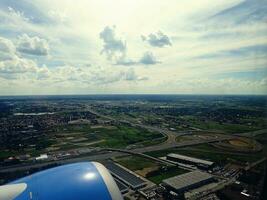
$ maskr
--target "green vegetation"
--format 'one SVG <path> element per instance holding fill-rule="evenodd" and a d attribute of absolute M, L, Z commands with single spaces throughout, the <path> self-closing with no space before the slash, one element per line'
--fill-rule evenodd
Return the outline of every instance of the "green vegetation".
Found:
<path fill-rule="evenodd" d="M 0 160 L 2 160 L 12 156 L 17 155 L 17 152 L 13 151 L 1 150 L 0 153 Z"/>
<path fill-rule="evenodd" d="M 220 163 L 235 162 L 243 162 L 241 163 L 249 162 L 253 162 L 261 158 L 263 156 L 260 154 L 253 154 L 253 156 L 250 155 L 252 154 L 245 154 L 233 153 L 224 151 L 220 151 L 220 150 L 216 148 L 206 144 L 202 145 L 198 145 L 193 147 L 187 148 L 174 148 L 165 150 L 150 152 L 147 153 L 148 155 L 156 157 L 165 156 L 169 153 L 177 153 L 185 155 L 212 161 L 215 162 Z"/>
<path fill-rule="evenodd" d="M 66 125 L 58 126 L 54 129 L 56 129 L 56 132 L 61 133 L 85 133 L 89 131 L 91 131 L 91 126 L 89 124 L 75 125 L 74 124 L 72 125 L 68 124 L 70 125 Z"/>
<path fill-rule="evenodd" d="M 267 157 L 267 132 L 262 134 L 261 134 L 254 137 L 257 141 L 261 143 L 263 147 L 262 154 L 263 156 Z"/>
<path fill-rule="evenodd" d="M 152 140 L 150 140 L 140 143 L 141 144 L 144 146 L 150 146 L 162 143 L 166 141 L 167 139 L 167 137 L 162 136 L 161 138 L 157 138 Z"/>
<path fill-rule="evenodd" d="M 176 142 L 182 142 L 192 140 L 192 137 L 187 137 L 189 136 L 184 137 L 186 136 L 177 136 L 176 138 Z"/>
<path fill-rule="evenodd" d="M 196 150 L 188 150 L 190 151 L 184 150 L 182 150 L 177 153 L 179 153 L 185 155 L 203 159 L 208 160 L 210 160 L 217 163 L 226 163 L 230 161 L 231 162 L 240 162 L 244 163 L 249 162 L 253 162 L 261 158 L 259 157 L 261 156 L 252 156 L 248 154 L 249 155 L 244 155 L 232 154 L 225 152 L 211 151 L 213 152 L 200 152 Z"/>
<path fill-rule="evenodd" d="M 97 131 L 99 131 L 96 136 L 99 139 L 104 139 L 105 141 L 101 143 L 96 145 L 97 146 L 104 147 L 121 148 L 140 142 L 152 140 L 163 136 L 159 133 L 151 132 L 144 129 L 126 126 L 124 125 L 119 125 L 117 130 L 103 129 L 97 129 Z"/>
<path fill-rule="evenodd" d="M 144 129 L 129 126 L 125 125 L 114 126 L 100 126 L 92 127 L 88 124 L 76 125 L 71 125 L 67 124 L 69 125 L 58 126 L 54 128 L 54 133 L 52 137 L 47 136 L 43 136 L 38 138 L 31 138 L 23 142 L 25 143 L 24 147 L 10 151 L 0 151 L 0 160 L 6 159 L 11 156 L 19 155 L 27 153 L 33 156 L 37 156 L 41 153 L 46 151 L 46 148 L 53 147 L 58 148 L 61 150 L 65 150 L 72 149 L 89 145 L 92 146 L 105 147 L 120 148 L 124 148 L 129 145 L 137 144 L 139 145 L 146 146 L 158 144 L 165 141 L 166 139 L 162 134 L 148 131 Z M 83 138 L 83 141 L 79 141 L 80 138 Z M 33 143 L 35 147 L 30 147 Z M 92 142 L 96 142 L 95 144 L 91 144 Z"/>
<path fill-rule="evenodd" d="M 100 140 L 104 140 L 102 142 L 91 146 L 106 147 L 119 148 L 123 148 L 129 145 L 142 142 L 143 145 L 151 145 L 156 144 L 162 142 L 161 137 L 162 139 L 162 134 L 148 131 L 145 129 L 138 128 L 125 125 L 119 125 L 113 128 L 108 128 L 104 126 L 100 126 L 95 128 L 90 127 L 90 125 L 67 125 L 69 126 L 58 127 L 57 130 L 58 133 L 77 134 L 83 133 L 82 136 L 88 138 L 87 142 L 91 142 Z M 160 139 L 158 141 L 154 139 Z"/>
<path fill-rule="evenodd" d="M 123 166 L 133 171 L 141 170 L 145 168 L 156 167 L 162 166 L 160 164 L 156 163 L 155 162 L 145 158 L 138 156 L 125 156 L 127 157 L 123 157 L 117 158 L 114 160 Z"/>
<path fill-rule="evenodd" d="M 219 130 L 223 131 L 227 133 L 239 133 L 251 131 L 257 130 L 260 128 L 257 126 L 250 126 L 243 124 L 232 124 L 224 122 L 225 123 L 220 123 L 215 121 L 209 120 L 204 121 L 199 121 L 197 117 L 190 117 L 188 122 L 194 127 L 197 128 L 205 130 Z M 264 128 L 263 126 L 262 128 Z"/>
<path fill-rule="evenodd" d="M 176 167 L 167 167 L 154 161 L 142 157 L 136 156 L 125 156 L 127 157 L 123 157 L 115 159 L 116 162 L 129 169 L 138 173 L 153 182 L 157 184 L 161 183 L 164 179 L 178 175 L 182 174 L 187 172 L 188 171 L 179 168 L 175 166 Z M 140 170 L 144 170 L 147 171 L 143 174 L 141 174 Z"/>
<path fill-rule="evenodd" d="M 183 174 L 187 172 L 189 172 L 185 170 L 180 168 L 179 168 L 175 166 L 175 167 L 160 168 L 157 170 L 150 172 L 146 175 L 146 179 L 147 178 L 151 181 L 157 184 L 161 183 L 162 181 L 162 180 L 175 176 Z"/>

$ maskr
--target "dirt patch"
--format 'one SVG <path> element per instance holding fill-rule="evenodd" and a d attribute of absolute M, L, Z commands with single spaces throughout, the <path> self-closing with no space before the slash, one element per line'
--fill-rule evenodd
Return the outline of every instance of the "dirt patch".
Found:
<path fill-rule="evenodd" d="M 234 140 L 230 140 L 229 143 L 234 146 L 240 147 L 251 148 L 254 146 L 247 141 L 240 139 L 232 139 Z"/>
<path fill-rule="evenodd" d="M 100 125 L 95 125 L 90 127 L 91 129 L 95 129 L 104 128 L 104 126 Z"/>
<path fill-rule="evenodd" d="M 229 151 L 244 152 L 250 153 L 255 152 L 261 151 L 262 150 L 262 146 L 260 143 L 253 139 L 242 137 L 237 137 L 239 138 L 230 139 L 229 141 L 225 141 L 214 144 L 212 145 L 218 148 L 224 149 Z"/>
<path fill-rule="evenodd" d="M 79 137 L 81 138 L 74 138 L 70 141 L 75 143 L 76 142 L 81 142 L 89 140 L 88 139 L 84 137 Z"/>
<path fill-rule="evenodd" d="M 159 166 L 154 166 L 152 167 L 144 168 L 141 170 L 134 171 L 136 172 L 136 173 L 144 177 L 146 177 L 146 175 L 150 172 L 155 171 L 159 169 Z"/>

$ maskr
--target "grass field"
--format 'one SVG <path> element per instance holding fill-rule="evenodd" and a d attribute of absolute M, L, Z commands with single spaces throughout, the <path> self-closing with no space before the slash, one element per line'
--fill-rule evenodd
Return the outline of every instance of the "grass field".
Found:
<path fill-rule="evenodd" d="M 229 162 L 240 162 L 244 163 L 249 162 L 253 162 L 261 158 L 262 158 L 262 154 L 253 154 L 253 156 L 250 154 L 236 154 L 219 150 L 216 148 L 206 144 L 202 145 L 197 145 L 189 148 L 185 148 L 181 149 L 182 148 L 176 148 L 159 151 L 151 152 L 146 153 L 151 156 L 158 157 L 165 156 L 169 153 L 178 153 L 180 154 L 189 156 L 203 159 L 212 161 L 214 162 L 223 164 Z"/>
<path fill-rule="evenodd" d="M 255 136 L 257 137 L 254 137 L 257 141 L 261 143 L 263 147 L 262 153 L 266 158 L 267 156 L 267 133 L 263 134 L 262 134 Z"/>
<path fill-rule="evenodd" d="M 18 152 L 5 150 L 0 150 L 0 160 L 2 160 L 7 158 L 18 154 Z"/>
<path fill-rule="evenodd" d="M 133 171 L 141 170 L 145 168 L 149 168 L 162 166 L 160 164 L 156 163 L 155 162 L 145 158 L 137 156 L 128 156 L 124 157 L 116 158 L 115 161 L 117 162 L 128 169 L 132 170 Z"/>
<path fill-rule="evenodd" d="M 206 130 L 221 130 L 227 133 L 239 133 L 251 131 L 257 130 L 260 128 L 256 127 L 239 124 L 233 124 L 225 123 L 221 124 L 217 122 L 213 121 L 209 121 L 207 122 L 197 122 L 194 124 L 193 125 L 194 127 Z"/>
<path fill-rule="evenodd" d="M 184 118 L 191 126 L 205 130 L 218 130 L 222 131 L 226 133 L 239 133 L 253 131 L 266 128 L 266 120 L 261 118 L 254 118 L 247 120 L 243 119 L 244 124 L 237 124 L 229 123 L 223 122 L 225 123 L 220 123 L 216 121 L 208 120 L 204 121 L 200 121 L 197 116 L 183 116 L 183 120 Z M 251 126 L 246 123 L 250 122 L 253 121 L 255 125 Z"/>
<path fill-rule="evenodd" d="M 175 166 L 176 167 L 161 168 L 155 171 L 150 172 L 152 173 L 147 174 L 146 178 L 153 182 L 157 184 L 161 183 L 163 180 L 171 177 L 183 174 L 189 172 L 185 170 L 177 167 Z"/>
<path fill-rule="evenodd" d="M 141 173 L 140 174 L 141 170 L 148 169 L 146 172 L 144 177 L 157 184 L 161 183 L 161 181 L 167 178 L 182 174 L 187 172 L 188 171 L 179 168 L 175 166 L 176 167 L 167 167 L 161 164 L 155 162 L 151 160 L 137 156 L 129 156 L 125 157 L 121 157 L 114 160 L 123 166 L 143 176 L 145 174 Z"/>
<path fill-rule="evenodd" d="M 103 140 L 103 142 L 91 146 L 106 147 L 119 148 L 123 148 L 129 145 L 142 142 L 146 146 L 155 144 L 163 141 L 160 140 L 153 141 L 158 138 L 162 138 L 162 134 L 148 131 L 144 129 L 129 126 L 125 125 L 120 125 L 113 128 L 107 127 L 107 128 L 99 126 L 100 127 L 95 127 L 91 128 L 90 125 L 67 125 L 69 126 L 60 127 L 56 132 L 67 134 L 74 136 L 73 133 L 78 134 L 80 138 L 82 132 L 82 136 L 88 138 L 87 142 L 91 142 L 101 140 Z"/>

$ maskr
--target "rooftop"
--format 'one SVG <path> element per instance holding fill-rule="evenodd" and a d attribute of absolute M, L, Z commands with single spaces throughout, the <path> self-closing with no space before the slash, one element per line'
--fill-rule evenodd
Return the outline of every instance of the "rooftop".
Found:
<path fill-rule="evenodd" d="M 207 173 L 196 170 L 196 171 L 191 172 L 180 175 L 163 180 L 163 183 L 170 186 L 175 189 L 177 190 L 185 188 L 191 185 L 193 185 L 200 182 L 213 178 L 213 176 Z"/>
<path fill-rule="evenodd" d="M 147 183 L 139 177 L 138 177 L 134 174 L 124 169 L 120 166 L 112 162 L 108 161 L 103 163 L 106 168 L 110 171 L 110 173 L 118 179 L 125 183 L 127 185 L 131 186 L 133 188 L 137 188 L 145 185 Z"/>
<path fill-rule="evenodd" d="M 210 161 L 209 161 L 196 158 L 192 157 L 186 156 L 179 154 L 178 154 L 171 153 L 166 156 L 169 157 L 185 160 L 190 161 L 195 163 L 199 163 L 207 165 L 212 165 L 215 163 Z"/>

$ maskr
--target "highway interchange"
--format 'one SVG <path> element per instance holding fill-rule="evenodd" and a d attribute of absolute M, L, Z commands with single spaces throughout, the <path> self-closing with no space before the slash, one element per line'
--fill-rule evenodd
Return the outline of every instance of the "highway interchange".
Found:
<path fill-rule="evenodd" d="M 217 142 L 231 139 L 236 136 L 222 136 L 215 138 L 203 140 L 200 139 L 187 141 L 177 142 L 176 137 L 188 134 L 192 134 L 192 131 L 182 131 L 176 132 L 164 129 L 157 127 L 140 124 L 134 123 L 124 120 L 118 120 L 113 118 L 109 116 L 103 115 L 90 109 L 90 112 L 100 117 L 108 119 L 117 121 L 117 122 L 130 124 L 131 126 L 135 126 L 143 128 L 148 130 L 155 131 L 162 133 L 167 139 L 162 143 L 155 145 L 138 148 L 133 149 L 129 150 L 121 149 L 111 149 L 113 148 L 105 149 L 101 149 L 93 155 L 86 155 L 74 158 L 70 158 L 62 160 L 49 161 L 45 162 L 37 163 L 31 163 L 15 165 L 7 167 L 0 167 L 0 173 L 19 171 L 23 171 L 28 170 L 34 168 L 40 168 L 48 165 L 55 164 L 60 164 L 58 165 L 76 162 L 86 161 L 105 160 L 110 158 L 115 157 L 121 156 L 127 154 L 136 154 L 158 162 L 161 162 L 167 165 L 166 161 L 149 156 L 144 153 L 148 152 L 157 151 L 166 149 L 191 146 L 207 143 Z"/>

